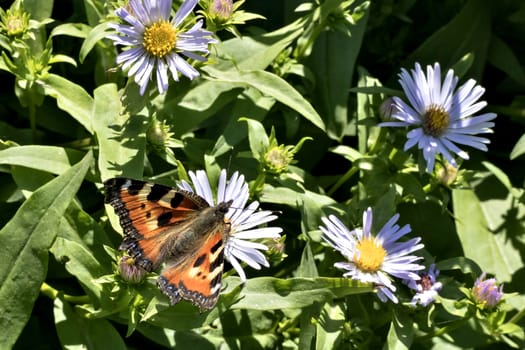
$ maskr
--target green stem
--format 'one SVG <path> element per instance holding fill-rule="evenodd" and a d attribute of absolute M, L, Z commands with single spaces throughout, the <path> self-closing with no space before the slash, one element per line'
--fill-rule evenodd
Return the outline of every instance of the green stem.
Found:
<path fill-rule="evenodd" d="M 523 309 L 522 309 L 507 322 L 512 323 L 517 324 L 525 314 L 525 308 Z"/>
<path fill-rule="evenodd" d="M 447 334 L 456 329 L 457 329 L 462 326 L 470 320 L 471 316 L 472 315 L 467 314 L 465 317 L 457 321 L 453 322 L 448 325 L 438 329 L 437 330 L 433 332 L 417 338 L 418 342 L 426 340 L 431 338 L 440 336 L 444 334 Z"/>
<path fill-rule="evenodd" d="M 79 296 L 74 296 L 63 294 L 56 289 L 44 282 L 41 286 L 40 291 L 42 294 L 53 300 L 59 297 L 63 300 L 75 304 L 84 304 L 89 303 L 90 299 L 87 295 Z"/>
<path fill-rule="evenodd" d="M 332 196 L 335 191 L 347 181 L 351 177 L 358 171 L 358 168 L 354 166 L 345 173 L 330 189 L 327 193 L 328 196 Z"/>
<path fill-rule="evenodd" d="M 30 125 L 32 132 L 32 142 L 35 143 L 36 143 L 37 134 L 36 127 L 36 110 L 35 105 L 31 98 L 31 100 L 29 104 L 29 115 Z"/>
<path fill-rule="evenodd" d="M 260 166 L 259 170 L 257 178 L 256 178 L 251 187 L 251 192 L 257 195 L 259 195 L 262 190 L 264 186 L 266 177 L 263 170 L 262 170 Z"/>

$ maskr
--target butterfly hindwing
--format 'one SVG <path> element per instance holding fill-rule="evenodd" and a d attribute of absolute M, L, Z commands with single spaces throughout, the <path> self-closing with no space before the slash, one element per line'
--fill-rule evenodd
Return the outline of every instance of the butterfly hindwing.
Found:
<path fill-rule="evenodd" d="M 190 192 L 179 190 L 166 186 L 136 180 L 121 178 L 116 178 L 105 181 L 105 187 L 106 195 L 105 202 L 110 204 L 114 209 L 120 220 L 124 235 L 123 241 L 120 248 L 128 252 L 136 261 L 138 265 L 148 271 L 154 270 L 164 259 L 167 252 L 163 248 L 180 230 L 174 228 L 186 222 L 197 215 L 201 209 L 209 206 L 205 200 Z"/>
<path fill-rule="evenodd" d="M 168 262 L 157 281 L 159 287 L 162 292 L 167 295 L 172 305 L 183 299 L 187 300 L 198 306 L 201 311 L 213 308 L 217 301 L 220 293 L 224 258 L 224 236 L 226 232 L 228 224 L 222 223 L 215 231 L 202 245 L 191 258 L 186 261 L 179 261 L 175 258 Z"/>

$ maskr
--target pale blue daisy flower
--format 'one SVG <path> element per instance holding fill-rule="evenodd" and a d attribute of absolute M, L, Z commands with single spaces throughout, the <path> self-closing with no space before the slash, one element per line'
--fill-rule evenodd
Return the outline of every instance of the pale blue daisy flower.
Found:
<path fill-rule="evenodd" d="M 422 258 L 411 253 L 424 247 L 424 245 L 419 243 L 422 238 L 418 237 L 400 243 L 398 239 L 411 232 L 410 226 L 406 225 L 400 228 L 396 223 L 399 217 L 399 213 L 393 216 L 376 235 L 372 235 L 372 211 L 369 207 L 363 214 L 363 229 L 356 229 L 351 231 L 336 217 L 332 215 L 322 218 L 325 227 L 319 226 L 323 233 L 322 238 L 345 257 L 347 261 L 334 263 L 335 267 L 347 271 L 342 275 L 365 283 L 374 283 L 377 287 L 377 295 L 384 303 L 388 299 L 397 304 L 398 300 L 394 293 L 396 289 L 391 277 L 417 280 L 421 277 L 414 271 L 423 270 L 424 266 L 414 263 Z"/>
<path fill-rule="evenodd" d="M 205 57 L 197 53 L 208 54 L 208 44 L 218 42 L 212 38 L 212 33 L 202 29 L 202 20 L 193 25 L 189 30 L 184 30 L 181 25 L 197 4 L 199 0 L 185 0 L 170 22 L 172 0 L 129 0 L 128 7 L 116 9 L 116 15 L 129 24 L 110 24 L 119 34 L 112 34 L 107 37 L 114 41 L 115 45 L 122 45 L 129 48 L 117 56 L 117 63 L 122 65 L 122 69 L 126 71 L 129 77 L 134 76 L 134 80 L 140 87 L 140 94 L 143 95 L 147 87 L 152 74 L 155 69 L 158 90 L 162 94 L 168 89 L 168 68 L 175 82 L 179 80 L 179 72 L 191 80 L 200 75 L 198 71 L 185 60 L 182 56 L 200 61 L 206 61 Z"/>
<path fill-rule="evenodd" d="M 237 272 L 244 284 L 246 276 L 239 261 L 243 261 L 252 268 L 259 269 L 263 266 L 269 268 L 269 264 L 263 252 L 269 248 L 265 245 L 251 240 L 262 239 L 279 239 L 283 228 L 275 227 L 267 227 L 257 228 L 257 226 L 273 221 L 278 217 L 272 211 L 258 210 L 259 204 L 256 200 L 246 205 L 249 198 L 249 189 L 244 177 L 236 171 L 228 181 L 226 171 L 222 169 L 219 180 L 216 199 L 215 201 L 206 172 L 202 170 L 195 172 L 189 172 L 189 176 L 192 181 L 193 187 L 184 180 L 179 184 L 179 188 L 196 193 L 207 201 L 210 206 L 234 200 L 224 218 L 230 223 L 230 232 L 225 244 L 225 257 L 231 264 Z"/>
<path fill-rule="evenodd" d="M 411 305 L 415 306 L 419 304 L 425 307 L 430 304 L 434 302 L 438 296 L 439 291 L 442 289 L 442 283 L 436 280 L 439 275 L 440 271 L 436 269 L 435 264 L 431 264 L 429 267 L 428 272 L 421 273 L 419 274 L 420 278 L 419 280 L 404 280 L 405 284 L 410 288 L 416 291 L 416 293 L 413 297 L 411 301 Z"/>
<path fill-rule="evenodd" d="M 423 156 L 427 163 L 427 171 L 431 172 L 434 167 L 436 155 L 440 154 L 451 164 L 457 168 L 458 166 L 453 153 L 464 159 L 469 159 L 469 155 L 455 144 L 466 145 L 486 152 L 489 139 L 473 135 L 491 133 L 494 123 L 490 121 L 497 117 L 495 113 L 489 113 L 473 116 L 488 104 L 484 101 L 477 102 L 486 90 L 471 79 L 457 89 L 458 77 L 454 75 L 453 70 L 449 70 L 442 83 L 440 66 L 437 62 L 433 66 L 427 66 L 426 76 L 418 62 L 410 75 L 407 70 L 402 69 L 399 81 L 410 104 L 406 103 L 398 97 L 393 97 L 394 102 L 391 117 L 394 121 L 383 122 L 378 126 L 405 127 L 416 127 L 407 133 L 408 140 L 403 147 L 405 151 L 416 145 L 422 150 Z"/>

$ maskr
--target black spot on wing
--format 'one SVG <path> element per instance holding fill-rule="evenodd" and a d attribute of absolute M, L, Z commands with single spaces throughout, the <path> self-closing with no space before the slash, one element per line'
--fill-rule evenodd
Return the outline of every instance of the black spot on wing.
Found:
<path fill-rule="evenodd" d="M 218 249 L 222 247 L 223 243 L 222 240 L 219 240 L 211 249 L 211 253 L 214 254 L 215 254 L 215 253 Z"/>
<path fill-rule="evenodd" d="M 222 274 L 220 273 L 215 277 L 214 277 L 210 284 L 211 288 L 213 289 L 216 285 L 220 285 L 221 283 L 222 278 Z M 220 291 L 219 289 L 216 293 L 218 295 Z"/>
<path fill-rule="evenodd" d="M 157 223 L 158 227 L 160 227 L 168 225 L 173 215 L 173 213 L 171 212 L 166 212 L 158 216 Z"/>
<path fill-rule="evenodd" d="M 224 258 L 224 254 L 221 252 L 217 257 L 215 260 L 210 263 L 209 272 L 212 273 L 215 269 L 220 268 L 223 264 Z"/>
<path fill-rule="evenodd" d="M 133 196 L 138 194 L 143 188 L 145 184 L 145 182 L 139 181 L 131 180 L 131 184 L 127 187 L 128 194 Z"/>
<path fill-rule="evenodd" d="M 169 187 L 155 184 L 151 188 L 151 190 L 147 197 L 147 200 L 155 202 L 159 200 L 170 191 L 173 190 Z"/>
<path fill-rule="evenodd" d="M 203 254 L 199 256 L 195 261 L 193 267 L 197 267 L 201 265 L 204 261 L 207 255 L 208 254 Z"/>
<path fill-rule="evenodd" d="M 176 193 L 172 199 L 171 198 L 170 204 L 172 208 L 177 208 L 181 203 L 184 199 L 186 197 L 180 193 Z"/>

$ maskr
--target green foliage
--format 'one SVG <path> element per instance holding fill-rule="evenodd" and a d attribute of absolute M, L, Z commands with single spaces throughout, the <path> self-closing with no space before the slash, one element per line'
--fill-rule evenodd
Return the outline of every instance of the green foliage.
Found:
<path fill-rule="evenodd" d="M 364 0 L 222 1 L 226 12 L 217 12 L 212 0 L 202 0 L 186 20 L 188 25 L 200 20 L 215 37 L 204 62 L 178 54 L 200 73 L 193 81 L 180 74 L 175 82 L 170 72 L 168 93 L 158 94 L 155 68 L 145 94 L 141 95 L 129 68 L 115 62 L 123 48 L 114 46 L 115 23 L 122 23 L 114 11 L 126 1 L 79 0 L 71 2 L 18 0 L 0 10 L 0 223 L 0 349 L 46 346 L 69 349 L 186 348 L 207 349 L 394 349 L 525 348 L 525 286 L 523 282 L 525 267 L 525 111 L 525 3 L 517 0 L 415 1 Z M 104 202 L 103 181 L 115 177 L 142 179 L 170 186 L 190 180 L 189 171 L 205 169 L 213 187 L 222 169 L 244 175 L 253 201 L 278 218 L 262 227 L 282 227 L 281 239 L 253 239 L 268 249 L 262 251 L 269 265 L 256 270 L 241 260 L 247 278 L 244 284 L 227 262 L 218 304 L 206 313 L 184 300 L 172 306 L 155 285 L 158 270 L 130 283 L 119 273 L 121 226 L 113 209 Z M 485 89 L 486 107 L 479 113 L 498 113 L 493 131 L 487 153 L 459 144 L 470 155 L 453 168 L 440 156 L 430 173 L 419 148 L 404 149 L 409 128 L 385 128 L 377 126 L 392 117 L 392 96 L 408 101 L 397 79 L 402 67 L 411 70 L 416 62 L 424 67 L 439 61 L 443 77 L 451 67 L 461 84 L 472 78 Z M 425 248 L 414 253 L 425 267 L 435 262 L 443 288 L 427 306 L 412 302 L 415 291 L 394 276 L 398 303 L 380 301 L 376 291 L 384 285 L 346 278 L 334 264 L 358 259 L 350 254 L 341 254 L 323 239 L 321 218 L 335 214 L 350 230 L 363 227 L 362 216 L 367 207 L 374 208 L 373 231 L 375 235 L 394 214 L 400 213 L 399 226 L 409 224 L 412 230 L 402 241 L 420 236 Z M 473 297 L 472 286 L 483 271 L 503 285 L 503 297 L 494 308 L 483 308 Z M 173 1 L 174 12 L 183 1 Z"/>

